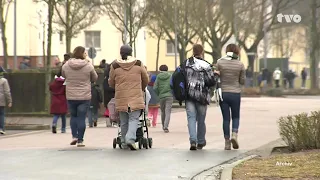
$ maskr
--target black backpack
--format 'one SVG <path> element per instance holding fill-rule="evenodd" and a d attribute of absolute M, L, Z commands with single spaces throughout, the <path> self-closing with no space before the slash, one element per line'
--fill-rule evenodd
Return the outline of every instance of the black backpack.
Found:
<path fill-rule="evenodd" d="M 182 102 L 186 100 L 187 96 L 186 86 L 186 82 L 185 71 L 186 61 L 184 61 L 184 63 L 180 65 L 180 66 L 176 68 L 175 72 L 173 73 L 170 81 L 170 85 L 174 96 L 177 101 L 178 101 L 180 106 L 182 106 Z"/>

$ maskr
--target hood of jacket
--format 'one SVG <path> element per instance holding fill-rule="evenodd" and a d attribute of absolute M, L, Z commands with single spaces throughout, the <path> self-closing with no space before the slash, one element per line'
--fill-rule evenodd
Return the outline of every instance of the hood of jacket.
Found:
<path fill-rule="evenodd" d="M 190 67 L 196 71 L 208 70 L 212 68 L 211 64 L 204 60 L 199 58 L 193 57 L 192 56 L 193 60 L 192 62 L 189 58 L 186 64 L 186 66 Z"/>
<path fill-rule="evenodd" d="M 157 77 L 158 78 L 161 80 L 166 80 L 171 78 L 171 73 L 167 72 L 160 72 Z"/>
<path fill-rule="evenodd" d="M 88 60 L 84 59 L 77 59 L 71 58 L 73 59 L 70 59 L 66 62 L 69 67 L 75 70 L 79 70 L 86 66 L 89 62 Z"/>
<path fill-rule="evenodd" d="M 135 65 L 136 61 L 137 61 L 135 57 L 129 56 L 127 60 L 119 59 L 116 61 L 121 68 L 125 70 L 129 70 Z"/>

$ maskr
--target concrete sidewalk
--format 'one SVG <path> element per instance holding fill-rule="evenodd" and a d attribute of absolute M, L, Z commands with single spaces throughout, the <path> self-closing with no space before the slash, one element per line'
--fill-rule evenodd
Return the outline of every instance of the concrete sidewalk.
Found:
<path fill-rule="evenodd" d="M 269 142 L 279 138 L 277 126 L 277 121 L 280 116 L 302 112 L 308 112 L 314 110 L 318 110 L 320 103 L 320 99 L 308 99 L 307 101 L 303 99 L 269 98 L 243 98 L 242 101 L 240 127 L 239 136 L 240 150 L 224 151 L 224 141 L 222 131 L 222 119 L 219 107 L 214 106 L 208 109 L 207 120 L 207 146 L 204 150 L 193 152 L 189 151 L 189 147 L 186 116 L 186 112 L 179 112 L 173 113 L 170 126 L 170 133 L 164 134 L 160 127 L 150 129 L 150 134 L 154 141 L 154 145 L 153 149 L 132 152 L 123 150 L 112 150 L 112 139 L 117 135 L 117 128 L 105 128 L 105 124 L 100 124 L 100 127 L 96 128 L 87 129 L 85 137 L 85 141 L 86 147 L 81 149 L 69 146 L 71 137 L 69 128 L 67 134 L 53 134 L 48 132 L 17 137 L 7 138 L 0 139 L 0 175 L 0 179 L 108 179 L 172 179 L 188 179 L 200 171 L 219 164 L 247 151 L 257 148 Z"/>

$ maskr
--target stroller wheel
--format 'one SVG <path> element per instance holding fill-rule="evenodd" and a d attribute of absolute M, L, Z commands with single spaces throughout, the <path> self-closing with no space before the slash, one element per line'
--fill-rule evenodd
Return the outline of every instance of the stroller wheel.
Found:
<path fill-rule="evenodd" d="M 142 139 L 139 139 L 138 141 L 138 145 L 139 149 L 142 149 L 142 145 L 143 143 Z"/>
<path fill-rule="evenodd" d="M 146 150 L 147 149 L 149 148 L 149 144 L 147 139 L 145 137 L 144 140 L 143 146 Z"/>
<path fill-rule="evenodd" d="M 115 150 L 117 143 L 117 139 L 115 137 L 113 140 L 113 147 Z"/>
<path fill-rule="evenodd" d="M 152 148 L 153 142 L 152 138 L 148 138 L 149 149 L 150 148 Z"/>

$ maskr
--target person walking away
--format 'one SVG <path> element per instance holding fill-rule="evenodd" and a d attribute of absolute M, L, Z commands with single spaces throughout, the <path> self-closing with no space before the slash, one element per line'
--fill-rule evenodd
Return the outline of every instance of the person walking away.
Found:
<path fill-rule="evenodd" d="M 84 137 L 86 126 L 86 122 L 85 122 L 88 109 L 90 105 L 91 95 L 91 82 L 97 82 L 98 76 L 92 64 L 86 59 L 87 55 L 84 47 L 79 46 L 74 49 L 73 54 L 73 58 L 69 59 L 62 67 L 62 75 L 66 80 L 66 96 L 71 117 L 70 124 L 71 124 L 72 138 L 70 145 L 76 145 L 79 147 L 84 147 Z"/>
<path fill-rule="evenodd" d="M 157 96 L 159 97 L 160 101 L 161 119 L 163 131 L 166 133 L 169 133 L 169 125 L 171 116 L 171 112 L 173 101 L 173 97 L 170 85 L 171 75 L 172 74 L 168 72 L 168 66 L 166 65 L 161 65 L 159 68 L 160 72 L 157 77 L 153 87 L 155 91 Z"/>
<path fill-rule="evenodd" d="M 120 119 L 121 135 L 122 133 L 121 141 L 124 147 L 128 146 L 132 150 L 138 150 L 135 144 L 136 140 L 136 133 L 139 126 L 139 118 L 143 109 L 145 108 L 144 92 L 147 86 L 148 82 L 148 75 L 146 70 L 142 62 L 134 57 L 132 57 L 132 48 L 128 45 L 122 45 L 120 51 L 121 59 L 115 60 L 111 65 L 110 70 L 109 83 L 110 87 L 115 88 L 115 93 L 116 109 L 119 113 Z"/>
<path fill-rule="evenodd" d="M 153 90 L 154 84 L 155 83 L 157 76 L 152 74 L 151 79 L 147 87 L 148 90 L 151 96 L 151 98 L 149 102 L 148 109 L 148 118 L 151 119 L 152 119 L 152 127 L 156 127 L 158 114 L 159 110 L 159 99 L 154 89 Z"/>
<path fill-rule="evenodd" d="M 61 117 L 61 133 L 65 133 L 66 131 L 66 115 L 68 110 L 67 105 L 66 92 L 66 88 L 64 84 L 65 80 L 63 77 L 55 75 L 55 80 L 49 84 L 49 89 L 51 93 L 51 100 L 50 113 L 53 114 L 52 131 L 53 134 L 57 133 L 57 123 L 59 118 Z"/>
<path fill-rule="evenodd" d="M 106 60 L 104 59 L 102 60 L 101 61 L 99 65 L 99 68 L 104 69 L 105 69 L 107 64 L 106 65 Z"/>
<path fill-rule="evenodd" d="M 302 72 L 301 70 L 301 78 L 302 82 L 301 89 L 305 89 L 306 88 L 306 84 L 307 74 L 306 68 L 303 68 Z"/>
<path fill-rule="evenodd" d="M 253 72 L 251 67 L 249 66 L 248 65 L 246 72 L 246 87 L 248 88 L 249 87 L 253 87 Z"/>
<path fill-rule="evenodd" d="M 91 91 L 91 97 L 90 106 L 88 114 L 89 127 L 91 128 L 94 127 L 92 126 L 97 127 L 97 121 L 98 121 L 100 105 L 103 101 L 102 93 L 100 89 L 99 85 L 95 84 L 97 83 L 92 82 Z"/>
<path fill-rule="evenodd" d="M 240 52 L 240 48 L 234 44 L 229 44 L 226 49 L 227 57 L 223 58 L 218 61 L 218 70 L 220 74 L 222 93 L 222 97 L 223 101 L 220 102 L 220 108 L 222 113 L 223 121 L 223 129 L 225 141 L 225 150 L 231 150 L 231 144 L 234 149 L 239 149 L 238 137 L 238 133 L 240 118 L 241 91 L 241 87 L 245 82 L 245 69 L 243 64 L 238 58 Z M 230 136 L 230 121 L 232 117 L 232 136 Z M 231 117 L 229 116 L 231 111 Z"/>
<path fill-rule="evenodd" d="M 106 109 L 104 116 L 108 118 L 106 121 L 107 127 L 112 127 L 109 117 L 110 113 L 108 107 L 108 103 L 109 103 L 111 99 L 115 97 L 115 89 L 110 86 L 108 82 L 110 70 L 111 65 L 110 64 L 106 64 L 106 66 L 104 74 L 104 92 L 104 105 Z"/>
<path fill-rule="evenodd" d="M 281 72 L 278 66 L 273 73 L 273 78 L 275 83 L 275 87 L 277 88 L 281 87 L 280 86 Z"/>
<path fill-rule="evenodd" d="M 210 63 L 203 59 L 204 50 L 203 46 L 199 44 L 195 44 L 193 47 L 193 56 L 183 62 L 185 68 L 184 72 L 186 80 L 186 103 L 185 101 L 187 115 L 189 136 L 190 146 L 190 150 L 194 150 L 201 149 L 206 146 L 206 137 L 205 139 L 206 131 L 206 126 L 205 122 L 207 110 L 207 107 L 210 103 L 211 99 L 210 92 L 210 88 L 216 84 L 216 78 L 213 71 Z"/>
<path fill-rule="evenodd" d="M 0 134 L 5 135 L 5 106 L 8 106 L 10 109 L 12 106 L 12 100 L 9 83 L 8 83 L 7 79 L 3 77 L 3 73 L 0 73 Z"/>

